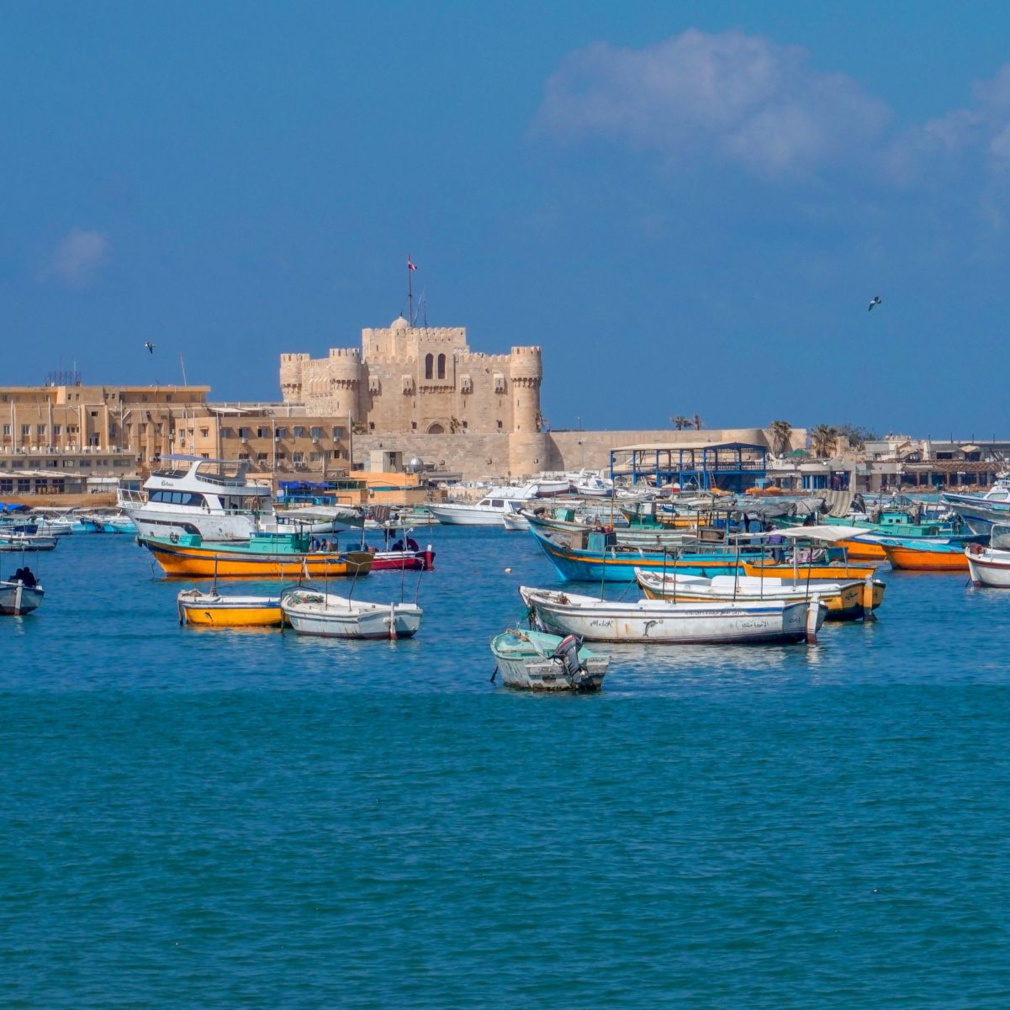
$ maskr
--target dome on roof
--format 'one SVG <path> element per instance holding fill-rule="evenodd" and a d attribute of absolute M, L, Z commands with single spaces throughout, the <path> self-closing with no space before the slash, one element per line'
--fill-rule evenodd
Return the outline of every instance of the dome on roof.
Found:
<path fill-rule="evenodd" d="M 399 330 L 409 328 L 409 323 L 401 314 L 390 324 L 390 330 Z"/>

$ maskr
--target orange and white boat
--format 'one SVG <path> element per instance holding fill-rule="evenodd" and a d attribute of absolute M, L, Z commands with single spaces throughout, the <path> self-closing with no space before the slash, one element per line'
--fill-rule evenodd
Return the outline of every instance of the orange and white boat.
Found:
<path fill-rule="evenodd" d="M 264 533 L 253 535 L 248 542 L 206 542 L 197 534 L 173 535 L 167 538 L 137 536 L 137 543 L 149 549 L 168 576 L 284 578 L 320 578 L 363 575 L 371 570 L 373 555 L 367 551 L 311 550 L 311 539 L 308 534 L 292 533 Z"/>
<path fill-rule="evenodd" d="M 220 595 L 215 589 L 208 593 L 195 588 L 180 591 L 177 598 L 180 623 L 198 627 L 229 628 L 278 628 L 283 627 L 284 619 L 279 596 Z"/>

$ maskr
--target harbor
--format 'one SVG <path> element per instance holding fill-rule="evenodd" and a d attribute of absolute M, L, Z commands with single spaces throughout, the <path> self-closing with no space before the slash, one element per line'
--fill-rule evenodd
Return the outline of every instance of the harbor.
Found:
<path fill-rule="evenodd" d="M 242 947 L 246 916 L 284 891 L 261 938 L 291 970 L 330 963 L 336 946 L 344 973 L 362 971 L 376 959 L 440 963 L 438 995 L 395 975 L 368 982 L 367 995 L 392 1006 L 419 992 L 431 1004 L 454 999 L 452 979 L 489 973 L 501 992 L 521 993 L 522 984 L 505 963 L 489 958 L 480 929 L 523 931 L 532 944 L 579 941 L 581 954 L 611 971 L 619 985 L 642 981 L 622 965 L 669 950 L 667 932 L 642 923 L 641 901 L 667 908 L 688 903 L 686 924 L 729 969 L 749 962 L 738 947 L 741 909 L 769 915 L 770 899 L 797 929 L 790 947 L 802 956 L 817 958 L 819 922 L 832 921 L 848 935 L 852 956 L 873 957 L 883 907 L 899 918 L 925 909 L 956 936 L 969 909 L 983 917 L 999 900 L 1001 874 L 976 876 L 961 859 L 922 895 L 924 859 L 969 837 L 1005 864 L 999 840 L 1007 824 L 988 798 L 990 781 L 1010 773 L 1004 740 L 1010 728 L 1000 654 L 1009 593 L 969 588 L 963 574 L 886 572 L 887 597 L 876 621 L 824 623 L 816 645 L 594 645 L 611 656 L 603 689 L 589 694 L 514 691 L 497 677 L 488 642 L 505 628 L 526 626 L 518 586 L 561 586 L 545 554 L 528 533 L 450 525 L 431 532 L 439 563 L 430 572 L 408 573 L 426 616 L 413 638 L 382 642 L 296 636 L 291 630 L 181 628 L 175 614 L 179 580 L 168 579 L 130 536 L 72 534 L 39 562 L 44 607 L 24 618 L 2 618 L 6 662 L 0 668 L 8 791 L 25 799 L 8 836 L 31 884 L 16 892 L 4 916 L 28 946 L 41 942 L 39 906 L 74 904 L 76 914 L 56 930 L 66 942 L 94 952 L 123 948 L 110 905 L 152 916 L 149 963 L 186 971 L 228 966 L 229 978 L 260 963 L 257 950 Z M 123 977 L 121 967 L 89 956 L 75 968 L 81 986 Z M 362 582 L 372 596 L 399 596 L 402 573 L 372 572 Z M 575 1002 L 592 1003 L 595 983 L 558 967 Z M 222 593 L 271 592 L 275 581 L 220 580 Z M 579 926 L 583 914 L 605 915 L 615 937 Z M 546 886 L 547 868 L 518 854 L 556 850 Z M 639 881 L 639 902 L 620 897 L 629 872 Z M 367 1003 L 359 985 L 340 983 L 352 1006 Z M 170 1003 L 169 982 L 151 977 L 147 989 Z M 761 853 L 755 866 L 734 866 L 734 851 Z M 361 941 L 360 916 L 376 922 L 367 945 Z M 674 865 L 661 857 L 672 835 L 679 855 Z M 593 874 L 585 874 L 584 851 L 594 851 Z M 220 991 L 212 981 L 200 985 L 210 997 Z"/>

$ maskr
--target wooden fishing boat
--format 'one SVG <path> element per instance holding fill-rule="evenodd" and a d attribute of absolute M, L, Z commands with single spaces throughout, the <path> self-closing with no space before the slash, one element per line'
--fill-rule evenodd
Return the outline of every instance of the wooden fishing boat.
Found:
<path fill-rule="evenodd" d="M 490 647 L 496 661 L 496 668 L 492 678 L 500 671 L 504 685 L 514 688 L 537 691 L 563 691 L 586 692 L 599 690 L 609 666 L 610 657 L 596 653 L 581 644 L 575 636 L 562 637 L 534 630 L 509 629 L 491 639 Z"/>
<path fill-rule="evenodd" d="M 985 545 L 981 543 L 970 543 L 964 548 L 971 580 L 974 586 L 979 587 L 1010 589 L 1010 526 L 1002 524 L 993 524 L 990 528 L 990 542 Z"/>
<path fill-rule="evenodd" d="M 172 535 L 168 538 L 137 536 L 137 543 L 149 549 L 168 576 L 204 576 L 274 578 L 315 578 L 363 575 L 370 571 L 373 557 L 368 551 L 310 551 L 310 536 L 303 533 L 256 533 L 246 542 L 206 542 L 197 534 Z"/>
<path fill-rule="evenodd" d="M 285 623 L 278 596 L 232 595 L 223 596 L 215 590 L 207 592 L 194 588 L 180 591 L 177 600 L 180 624 L 202 627 L 229 628 L 259 628 L 280 627 Z"/>
<path fill-rule="evenodd" d="M 524 602 L 544 630 L 562 635 L 575 635 L 588 641 L 652 643 L 659 644 L 740 644 L 814 641 L 827 611 L 826 606 L 818 600 L 798 601 L 672 603 L 665 600 L 609 601 L 593 597 L 522 586 L 518 589 Z"/>
<path fill-rule="evenodd" d="M 39 607 L 44 597 L 44 590 L 29 570 L 19 569 L 10 579 L 0 581 L 0 615 L 9 616 L 21 616 L 32 612 Z"/>
<path fill-rule="evenodd" d="M 921 571 L 969 571 L 969 565 L 965 547 L 974 542 L 969 538 L 922 538 L 881 541 L 890 566 L 895 569 Z"/>
<path fill-rule="evenodd" d="M 674 602 L 739 601 L 755 602 L 773 600 L 806 602 L 816 597 L 827 607 L 826 621 L 854 620 L 869 617 L 883 600 L 885 583 L 872 578 L 835 581 L 816 579 L 795 579 L 791 577 L 755 576 L 717 576 L 708 578 L 672 573 L 658 573 L 641 571 L 637 573 L 637 582 L 647 598 Z"/>
<path fill-rule="evenodd" d="M 845 545 L 861 532 L 858 528 L 845 525 L 824 524 L 815 526 L 800 526 L 778 529 L 772 532 L 750 537 L 752 541 L 759 540 L 766 545 L 765 556 L 756 559 L 744 558 L 741 562 L 742 573 L 748 576 L 791 577 L 795 579 L 815 579 L 842 580 L 863 579 L 876 573 L 876 565 L 850 563 Z"/>
<path fill-rule="evenodd" d="M 740 565 L 740 555 L 737 551 L 700 544 L 695 550 L 689 546 L 675 552 L 653 551 L 617 544 L 613 532 L 585 530 L 573 535 L 541 529 L 531 525 L 529 531 L 564 580 L 598 582 L 634 582 L 636 568 L 661 571 L 669 569 L 705 576 L 735 573 Z"/>
<path fill-rule="evenodd" d="M 0 535 L 0 552 L 34 552 L 54 550 L 59 542 L 56 536 L 33 533 L 24 533 L 13 532 Z"/>
<path fill-rule="evenodd" d="M 655 552 L 674 551 L 690 544 L 696 544 L 700 541 L 698 535 L 689 531 L 660 525 L 640 526 L 606 526 L 598 522 L 583 522 L 539 514 L 529 509 L 523 509 L 517 516 L 526 521 L 526 530 L 533 526 L 548 532 L 552 531 L 565 537 L 582 537 L 587 531 L 613 532 L 614 543 L 620 548 L 629 548 Z"/>
<path fill-rule="evenodd" d="M 871 564 L 854 564 L 843 560 L 819 562 L 810 562 L 799 559 L 778 561 L 770 558 L 751 560 L 742 560 L 740 567 L 743 574 L 749 576 L 793 577 L 799 579 L 815 579 L 840 580 L 863 579 L 876 573 L 878 566 Z"/>
<path fill-rule="evenodd" d="M 397 603 L 382 604 L 357 600 L 309 588 L 286 590 L 281 597 L 281 609 L 287 621 L 298 634 L 328 637 L 363 639 L 393 639 L 411 637 L 418 631 L 423 612 L 419 606 L 409 603 Z"/>

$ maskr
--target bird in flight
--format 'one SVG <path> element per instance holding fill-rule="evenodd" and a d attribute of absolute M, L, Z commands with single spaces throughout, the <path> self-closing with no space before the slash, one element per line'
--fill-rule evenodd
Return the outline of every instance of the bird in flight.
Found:
<path fill-rule="evenodd" d="M 874 307 L 881 304 L 882 300 L 880 296 L 876 294 L 870 301 L 868 307 L 868 311 L 872 311 Z"/>
<path fill-rule="evenodd" d="M 145 348 L 148 349 L 149 353 L 153 354 L 155 346 L 154 342 L 148 341 L 144 343 Z"/>

